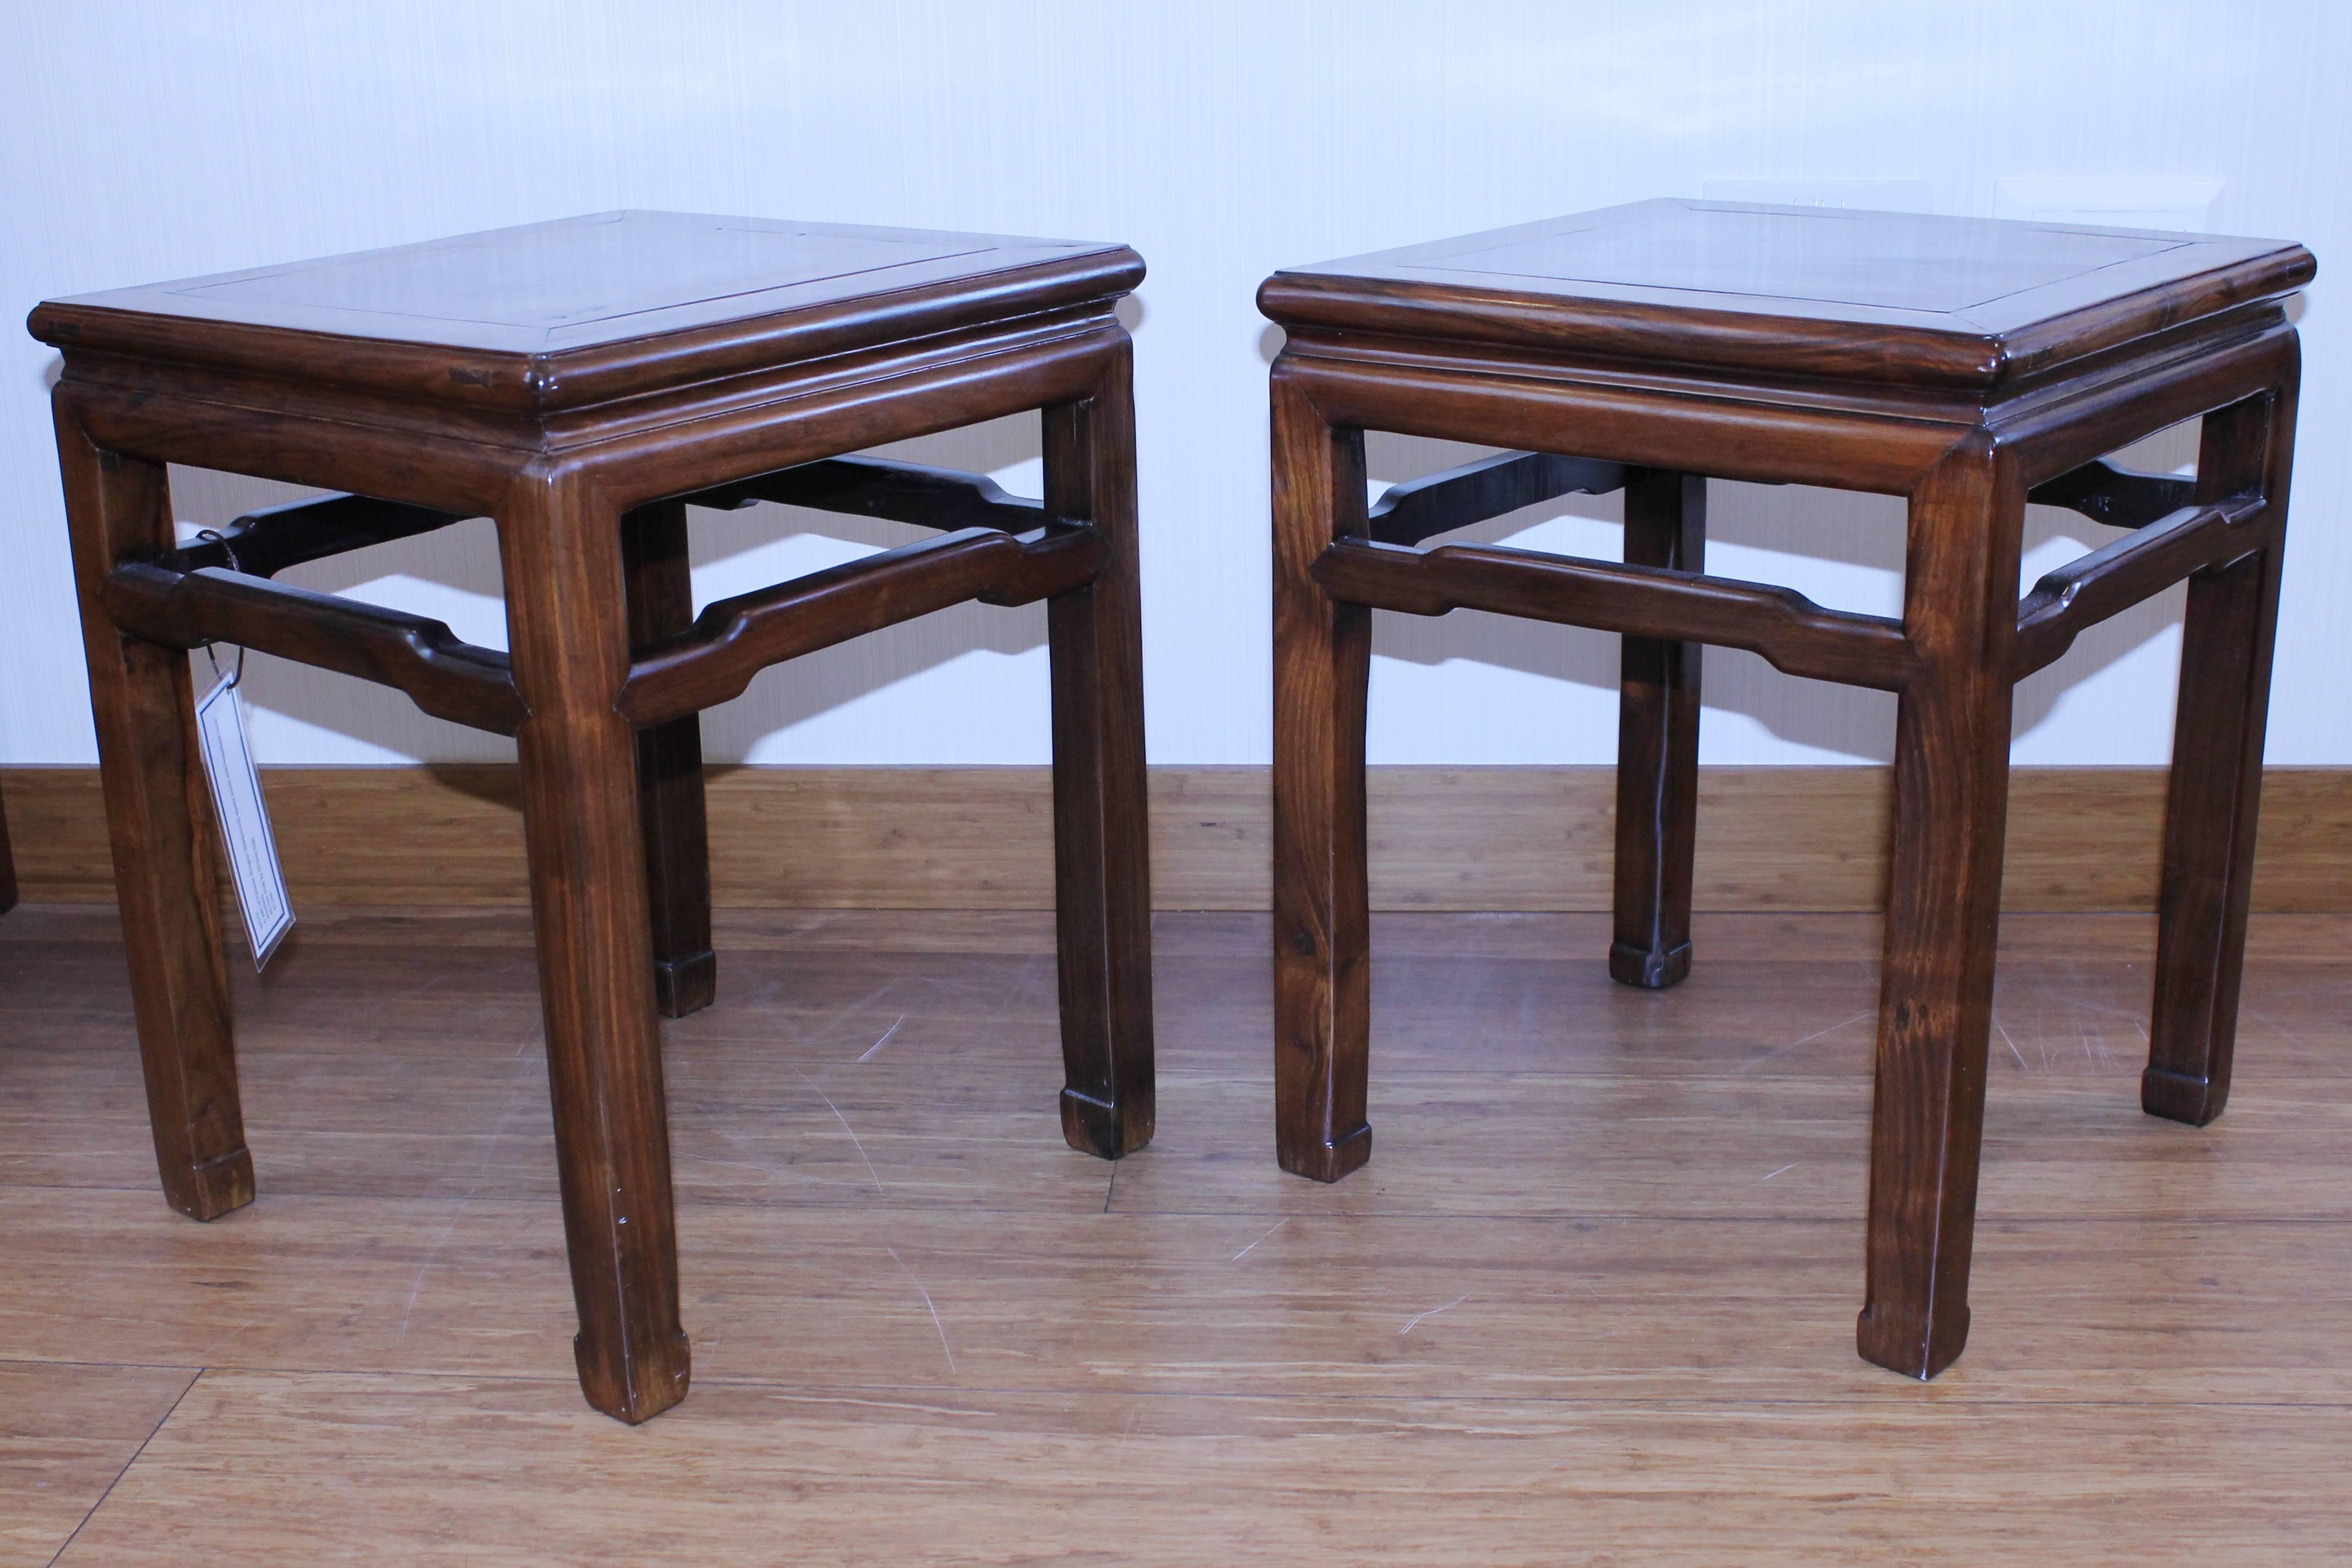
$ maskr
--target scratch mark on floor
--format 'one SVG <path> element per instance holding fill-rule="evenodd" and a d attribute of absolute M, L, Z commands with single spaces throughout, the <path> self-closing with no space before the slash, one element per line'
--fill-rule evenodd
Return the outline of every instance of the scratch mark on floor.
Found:
<path fill-rule="evenodd" d="M 212 1356 L 217 1356 L 230 1342 L 257 1325 L 265 1320 L 256 1318 L 247 1321 L 211 1345 L 205 1353 Z"/>
<path fill-rule="evenodd" d="M 1139 1404 L 1132 1409 L 1118 1438 L 1110 1451 L 1110 1458 L 1115 1458 L 1126 1445 L 1137 1423 L 1142 1407 Z"/>
<path fill-rule="evenodd" d="M 431 1244 L 414 1278 L 405 1300 L 398 1331 L 405 1334 L 424 1280 L 462 1218 L 464 1209 L 482 1187 L 495 1158 L 496 1150 L 525 1097 L 520 1085 L 509 1094 L 509 1102 L 492 1133 L 481 1164 L 469 1189 L 460 1196 L 449 1220 Z"/>
<path fill-rule="evenodd" d="M 1291 1222 L 1286 1216 L 1235 1254 L 1231 1261 L 1237 1262 L 1250 1251 Z"/>
<path fill-rule="evenodd" d="M 865 1062 L 882 1048 L 898 1031 L 904 1022 L 907 1015 L 901 1014 L 895 1023 L 856 1060 L 860 1063 Z"/>
<path fill-rule="evenodd" d="M 2028 1065 L 2020 1048 L 1996 1013 L 1993 1016 L 1994 1026 L 2017 1058 L 2021 1068 L 2026 1068 Z"/>
<path fill-rule="evenodd" d="M 793 1072 L 817 1092 L 846 1132 L 865 1164 L 878 1194 L 886 1192 L 877 1173 L 851 1124 L 817 1082 L 794 1068 Z"/>
<path fill-rule="evenodd" d="M 1762 1182 L 1768 1182 L 1778 1175 L 1796 1167 L 1797 1163 L 1792 1163 L 1769 1173 L 1759 1180 Z"/>
<path fill-rule="evenodd" d="M 956 1370 L 952 1351 L 945 1333 L 943 1324 L 929 1294 L 919 1279 L 897 1253 L 894 1248 L 886 1244 L 886 1250 L 918 1289 L 931 1317 L 941 1343 L 950 1373 Z"/>
<path fill-rule="evenodd" d="M 1466 1293 L 1448 1303 L 1422 1312 L 1410 1319 L 1399 1331 L 1399 1337 L 1410 1334 L 1413 1328 L 1425 1319 L 1448 1310 L 1462 1304 L 1470 1299 L 1470 1293 Z"/>
<path fill-rule="evenodd" d="M 1751 1072 L 1762 1065 L 1854 1024 L 1873 1017 L 1875 1013 L 1866 1012 L 1842 1021 L 1748 1061 L 1738 1069 L 1742 1073 Z"/>
<path fill-rule="evenodd" d="M 825 1037 L 834 1036 L 843 1022 L 857 1013 L 872 1009 L 905 983 L 898 978 L 887 982 L 856 1001 L 834 1010 L 810 1028 L 793 1030 L 793 1043 L 814 1046 L 829 1043 Z"/>

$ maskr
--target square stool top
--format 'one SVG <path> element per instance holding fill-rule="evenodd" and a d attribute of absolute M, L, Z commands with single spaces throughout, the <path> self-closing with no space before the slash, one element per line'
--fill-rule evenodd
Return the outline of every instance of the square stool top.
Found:
<path fill-rule="evenodd" d="M 89 351 L 543 413 L 1117 297 L 1141 280 L 1142 260 L 1122 245 L 626 210 L 512 227 L 417 244 L 45 301 L 30 316 L 28 331 L 71 353 Z"/>
<path fill-rule="evenodd" d="M 1987 390 L 2165 329 L 2294 292 L 2315 275 L 2315 262 L 2305 247 L 2281 241 L 1822 208 L 1659 199 L 1277 272 L 1259 290 L 1261 310 L 1282 325 L 1511 345 L 1609 361 Z"/>

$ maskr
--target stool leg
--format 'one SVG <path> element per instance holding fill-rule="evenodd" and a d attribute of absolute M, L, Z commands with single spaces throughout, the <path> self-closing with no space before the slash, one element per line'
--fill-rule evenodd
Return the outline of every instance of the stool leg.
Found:
<path fill-rule="evenodd" d="M 1332 601 L 1310 574 L 1313 563 L 1337 535 L 1364 533 L 1366 496 L 1361 432 L 1330 428 L 1278 363 L 1271 381 L 1275 602 L 1273 829 L 1276 1143 L 1284 1171 L 1333 1183 L 1368 1160 L 1372 1137 L 1367 1119 L 1369 965 L 1365 742 L 1370 622 L 1369 608 Z"/>
<path fill-rule="evenodd" d="M 1106 569 L 1093 583 L 1049 601 L 1058 988 L 1066 1084 L 1058 1100 L 1065 1138 L 1072 1148 L 1113 1160 L 1148 1144 L 1155 1121 L 1148 824 L 1130 351 L 1122 343 L 1092 398 L 1043 411 L 1045 508 L 1050 518 L 1091 521 L 1108 542 Z"/>
<path fill-rule="evenodd" d="M 711 1005 L 715 993 L 715 956 L 712 951 L 708 833 L 698 716 L 691 713 L 636 732 L 641 830 L 646 847 L 656 1003 L 663 1015 L 679 1018 Z M 624 516 L 621 535 L 633 650 L 688 629 L 694 616 L 685 503 L 672 500 L 637 509 Z"/>
<path fill-rule="evenodd" d="M 12 848 L 9 839 L 4 805 L 0 805 L 0 913 L 16 906 L 19 896 Z"/>
<path fill-rule="evenodd" d="M 1702 644 L 1629 636 L 1622 638 L 1614 884 L 1614 937 L 1608 963 L 1612 978 L 1637 988 L 1662 989 L 1676 984 L 1689 973 Z M 1698 475 L 1645 469 L 1630 478 L 1624 491 L 1624 558 L 1627 563 L 1691 572 L 1703 571 L 1706 528 L 1706 479 Z"/>
<path fill-rule="evenodd" d="M 580 1327 L 574 1348 L 583 1388 L 593 1407 L 631 1424 L 643 1421 L 683 1398 L 689 1381 L 689 1347 L 679 1322 L 669 1155 L 657 1027 L 646 955 L 651 941 L 636 796 L 635 733 L 614 707 L 629 662 L 616 518 L 599 511 L 584 479 L 529 474 L 519 479 L 498 518 L 515 680 L 530 716 L 517 735 L 563 1210 Z"/>
<path fill-rule="evenodd" d="M 2199 500 L 2214 500 L 2260 485 L 2268 501 L 2264 548 L 2242 560 L 2195 574 L 2189 588 L 2159 895 L 2159 931 L 2148 1065 L 2142 1080 L 2142 1107 L 2158 1116 L 2201 1126 L 2221 1115 L 2229 1089 L 2256 836 L 2265 727 L 2294 435 L 2294 387 L 2291 383 L 2275 395 L 2251 399 L 2206 416 L 2199 469 Z"/>
<path fill-rule="evenodd" d="M 1918 1378 L 1932 1377 L 1959 1355 L 1969 1326 L 1967 1290 L 1973 1232 L 2003 849 L 2011 705 L 2008 647 L 2013 630 L 2023 492 L 1981 434 L 1957 447 L 1911 497 L 1906 626 L 1924 667 L 1901 694 L 1895 762 L 1895 823 L 1880 1005 L 1870 1174 L 1866 1301 L 1857 1326 L 1859 1352 L 1868 1361 Z"/>
<path fill-rule="evenodd" d="M 98 600 L 105 574 L 123 557 L 173 547 L 173 532 L 163 465 L 97 450 L 59 401 L 57 427 L 118 894 L 152 1133 L 164 1194 L 174 1209 L 206 1221 L 253 1201 L 255 1179 L 242 1126 L 227 981 L 216 914 L 220 867 L 195 727 L 187 654 L 119 633 Z"/>

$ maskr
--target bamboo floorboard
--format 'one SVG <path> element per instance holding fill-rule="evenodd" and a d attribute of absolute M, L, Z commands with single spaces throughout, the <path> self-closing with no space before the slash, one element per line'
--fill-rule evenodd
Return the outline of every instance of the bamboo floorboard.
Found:
<path fill-rule="evenodd" d="M 1969 1352 L 1933 1384 L 1910 1384 L 1856 1359 L 1876 921 L 1856 915 L 1700 914 L 1693 980 L 1658 995 L 1605 980 L 1606 914 L 1376 916 L 1372 1163 L 1329 1189 L 1281 1175 L 1272 1161 L 1265 917 L 1163 913 L 1155 923 L 1161 1089 L 1156 1143 L 1114 1168 L 1060 1146 L 1050 916 L 1028 911 L 720 911 L 720 1003 L 665 1030 L 694 1393 L 638 1430 L 593 1414 L 577 1393 L 528 920 L 509 910 L 317 911 L 265 980 L 239 974 L 239 1050 L 260 1201 L 207 1226 L 172 1215 L 156 1189 L 115 921 L 92 906 L 26 905 L 0 926 L 0 1563 L 2345 1563 L 2352 1539 L 2352 915 L 2255 916 L 2231 1108 L 2201 1131 L 2138 1112 L 2152 922 L 2146 915 L 2010 915 L 2005 921 Z"/>

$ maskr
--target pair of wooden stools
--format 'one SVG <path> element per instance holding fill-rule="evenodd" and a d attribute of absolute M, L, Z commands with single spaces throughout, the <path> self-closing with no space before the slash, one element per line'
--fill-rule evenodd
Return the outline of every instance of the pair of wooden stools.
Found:
<path fill-rule="evenodd" d="M 203 1219 L 251 1200 L 185 649 L 225 640 L 399 687 L 428 712 L 517 738 L 583 1386 L 597 1409 L 642 1421 L 687 1389 L 656 1016 L 708 1004 L 713 984 L 698 717 L 771 664 L 961 601 L 1049 604 L 1065 1136 L 1115 1159 L 1153 1131 L 1148 870 L 1129 340 L 1113 312 L 1143 265 L 1118 247 L 628 212 L 42 304 L 30 329 L 65 352 L 55 409 L 113 849 L 156 1147 L 169 1200 Z M 1659 988 L 1688 972 L 1700 644 L 1748 647 L 1788 672 L 1899 692 L 1895 837 L 1879 1023 L 1863 1355 L 1919 1377 L 1947 1366 L 1964 1342 L 2014 686 L 2092 624 L 2185 577 L 2189 586 L 2146 1108 L 2201 1124 L 2225 1098 L 2248 896 L 2298 369 L 2283 301 L 2314 274 L 2301 247 L 2231 239 L 1663 200 L 1273 276 L 1258 300 L 1289 337 L 1273 369 L 1276 1083 L 1282 1166 L 1333 1182 L 1370 1153 L 1364 721 L 1372 606 L 1433 616 L 1462 605 L 1623 633 L 1613 975 Z M 1826 610 L 1787 590 L 1702 574 L 1706 475 L 1906 496 L 1909 559 L 1900 620 Z M 285 566 L 487 514 L 498 526 L 511 651 L 464 645 L 444 625 L 269 582 Z M 693 611 L 686 509 L 766 499 L 944 529 L 943 536 Z M 1043 503 L 969 476 L 841 454 L 1030 409 L 1043 411 Z M 1552 497 L 1623 489 L 1623 564 L 1422 541 Z M 354 493 L 255 514 L 209 542 L 178 543 L 163 475 L 173 460 Z M 2065 505 L 2127 532 L 2014 599 L 2026 503 Z M 1366 503 L 1366 428 L 1513 447 Z M 2122 472 L 2099 455 L 2198 415 L 2205 432 L 2195 480 Z"/>

